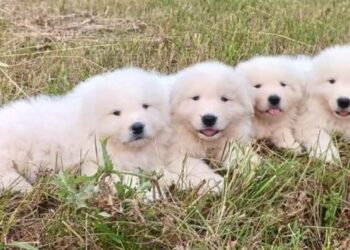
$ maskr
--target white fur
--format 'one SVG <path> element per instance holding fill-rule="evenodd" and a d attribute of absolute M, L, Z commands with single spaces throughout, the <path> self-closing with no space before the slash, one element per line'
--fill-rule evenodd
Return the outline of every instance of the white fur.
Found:
<path fill-rule="evenodd" d="M 245 79 L 241 76 L 232 68 L 224 64 L 217 62 L 205 62 L 196 64 L 185 69 L 177 74 L 173 87 L 171 97 L 171 107 L 173 131 L 172 142 L 170 150 L 170 165 L 167 170 L 175 176 L 183 174 L 187 179 L 185 184 L 191 186 L 197 186 L 203 179 L 207 183 L 204 190 L 211 189 L 218 192 L 223 188 L 223 177 L 215 173 L 203 160 L 209 158 L 221 161 L 225 145 L 229 141 L 243 145 L 249 144 L 251 135 L 251 119 L 253 114 L 253 110 L 252 106 L 253 98 L 251 93 L 247 87 Z M 212 114 L 218 117 L 217 122 L 214 128 L 220 132 L 212 136 L 206 136 L 200 132 L 204 127 L 201 118 L 206 114 Z M 227 162 L 230 157 L 225 156 L 223 160 Z M 194 96 L 199 96 L 199 100 L 193 100 Z M 229 99 L 225 102 L 221 100 L 222 97 Z"/>
<path fill-rule="evenodd" d="M 339 160 L 339 153 L 337 149 L 331 141 L 331 133 L 337 131 L 343 133 L 346 138 L 350 138 L 350 116 L 341 116 L 336 113 L 341 111 L 337 104 L 338 97 L 345 97 L 350 98 L 350 46 L 336 46 L 324 50 L 313 59 L 313 68 L 308 86 L 308 91 L 309 99 L 303 109 L 296 125 L 296 136 L 310 152 L 311 156 L 319 158 L 323 158 L 327 161 L 335 161 Z M 334 79 L 335 83 L 331 84 L 328 80 Z M 342 111 L 350 112 L 349 108 Z"/>
<path fill-rule="evenodd" d="M 276 146 L 280 148 L 295 149 L 300 149 L 300 146 L 295 139 L 293 133 L 293 127 L 296 117 L 299 105 L 303 98 L 303 87 L 306 80 L 303 78 L 305 68 L 308 62 L 307 58 L 294 58 L 286 56 L 260 56 L 241 63 L 237 66 L 237 70 L 243 74 L 248 80 L 250 85 L 254 88 L 255 96 L 255 104 L 254 108 L 255 112 L 254 121 L 254 137 L 257 139 L 269 139 Z M 280 103 L 277 107 L 272 107 L 267 98 L 274 95 L 280 97 Z M 276 110 L 278 113 L 271 113 Z"/>
<path fill-rule="evenodd" d="M 78 85 L 72 92 L 60 97 L 39 96 L 31 100 L 22 100 L 11 103 L 3 107 L 0 111 L 0 182 L 3 187 L 7 187 L 17 180 L 18 184 L 13 188 L 20 191 L 26 191 L 31 189 L 31 184 L 36 178 L 37 171 L 42 167 L 46 169 L 66 169 L 82 165 L 82 173 L 90 175 L 97 171 L 97 162 L 102 161 L 101 156 L 100 140 L 109 138 L 107 148 L 116 167 L 121 170 L 128 171 L 135 171 L 140 167 L 150 170 L 158 170 L 165 166 L 163 162 L 167 140 L 167 131 L 169 119 L 169 106 L 167 92 L 157 75 L 137 68 L 128 68 L 95 76 Z M 129 127 L 136 122 L 141 122 L 145 124 L 145 139 L 134 140 Z M 113 114 L 117 110 L 121 112 L 120 117 Z M 144 104 L 150 105 L 146 110 L 143 106 Z"/>

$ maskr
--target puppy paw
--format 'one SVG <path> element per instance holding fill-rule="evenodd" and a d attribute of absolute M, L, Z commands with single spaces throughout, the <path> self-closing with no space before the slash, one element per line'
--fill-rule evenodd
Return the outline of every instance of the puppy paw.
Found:
<path fill-rule="evenodd" d="M 278 147 L 278 148 L 292 151 L 297 154 L 302 154 L 303 150 L 302 145 L 295 141 L 291 142 L 282 141 L 278 143 L 275 143 L 276 147 Z"/>
<path fill-rule="evenodd" d="M 220 178 L 211 181 L 209 180 L 208 186 L 208 190 L 205 190 L 205 192 L 211 192 L 215 195 L 220 195 L 224 189 L 224 178 L 220 176 Z"/>
<path fill-rule="evenodd" d="M 24 182 L 17 183 L 19 184 L 15 186 L 11 189 L 17 191 L 24 193 L 28 193 L 32 191 L 33 190 L 33 186 L 29 183 L 27 182 L 22 181 Z"/>
<path fill-rule="evenodd" d="M 1 184 L 2 188 L 0 188 L 0 194 L 4 192 L 6 190 L 8 190 L 12 192 L 28 193 L 32 191 L 33 190 L 33 186 L 28 182 L 23 179 L 23 180 L 16 181 L 11 184 L 10 186 L 2 185 Z"/>
<path fill-rule="evenodd" d="M 193 188 L 198 188 L 198 192 L 196 192 L 200 195 L 207 193 L 212 193 L 216 195 L 218 195 L 223 191 L 224 187 L 224 178 L 217 174 L 213 173 L 211 174 L 205 174 L 201 176 L 193 176 L 189 177 L 187 181 L 188 181 L 190 187 Z"/>
<path fill-rule="evenodd" d="M 151 189 L 147 191 L 143 194 L 143 198 L 144 202 L 149 203 L 158 201 L 163 200 L 165 192 L 163 190 L 159 190 L 154 187 L 151 188 Z"/>
<path fill-rule="evenodd" d="M 21 189 L 22 191 L 27 193 L 32 191 L 33 190 L 33 186 L 31 184 L 27 183 L 25 183 L 22 187 Z"/>
<path fill-rule="evenodd" d="M 123 184 L 128 186 L 135 190 L 139 188 L 140 186 L 140 178 L 136 176 L 132 175 L 124 175 L 122 181 Z"/>
<path fill-rule="evenodd" d="M 223 160 L 222 165 L 225 169 L 229 170 L 237 166 L 237 165 L 241 165 L 258 166 L 262 161 L 261 157 L 258 155 L 252 147 L 240 147 L 242 148 L 238 148 L 226 157 L 224 161 Z"/>
<path fill-rule="evenodd" d="M 137 176 L 131 175 L 123 175 L 122 178 L 119 176 L 115 174 L 109 176 L 107 176 L 103 178 L 103 182 L 99 183 L 102 188 L 107 188 L 112 194 L 117 194 L 116 184 L 119 183 L 132 189 L 137 190 L 140 186 L 140 180 Z M 99 191 L 101 189 L 100 187 L 95 191 Z"/>
<path fill-rule="evenodd" d="M 329 149 L 327 150 L 322 150 L 324 151 L 318 150 L 316 151 L 314 150 L 309 153 L 309 156 L 312 158 L 314 158 L 322 160 L 328 163 L 339 163 L 341 160 L 340 156 L 338 151 L 334 149 Z"/>
<path fill-rule="evenodd" d="M 294 144 L 287 148 L 288 150 L 293 151 L 296 155 L 300 155 L 303 154 L 303 150 L 304 152 L 302 145 L 296 142 Z"/>
<path fill-rule="evenodd" d="M 338 152 L 331 152 L 329 153 L 330 152 L 326 153 L 324 160 L 327 162 L 332 163 L 339 163 L 341 160 L 340 156 Z"/>
<path fill-rule="evenodd" d="M 250 165 L 253 166 L 257 166 L 261 164 L 262 163 L 262 159 L 259 155 L 254 152 L 252 153 L 247 157 L 249 157 L 248 160 Z"/>

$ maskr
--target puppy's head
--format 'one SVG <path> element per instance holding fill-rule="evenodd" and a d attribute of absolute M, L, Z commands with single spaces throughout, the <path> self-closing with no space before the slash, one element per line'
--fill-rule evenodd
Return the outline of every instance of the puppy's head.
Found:
<path fill-rule="evenodd" d="M 321 99 L 321 104 L 325 105 L 325 109 L 340 119 L 350 119 L 350 46 L 337 46 L 326 49 L 314 58 L 313 65 L 312 81 L 309 90 L 315 97 Z"/>
<path fill-rule="evenodd" d="M 159 76 L 143 70 L 135 68 L 127 68 L 96 76 L 76 88 L 75 93 L 82 96 L 82 119 L 87 125 L 92 126 L 99 138 L 108 138 L 115 143 L 136 147 L 144 145 L 148 142 L 156 137 L 165 127 L 168 123 L 169 119 L 169 108 L 167 92 L 159 81 Z"/>
<path fill-rule="evenodd" d="M 239 64 L 236 69 L 245 76 L 255 91 L 255 105 L 254 107 L 256 116 L 267 119 L 279 118 L 295 107 L 302 98 L 302 84 L 301 72 L 298 71 L 296 65 L 293 63 L 291 58 L 283 56 L 271 57 L 264 57 L 260 56 Z"/>
<path fill-rule="evenodd" d="M 195 135 L 204 140 L 214 140 L 219 138 L 224 135 L 227 130 L 237 122 L 252 114 L 252 94 L 246 86 L 245 79 L 237 73 L 233 68 L 218 62 L 204 62 L 189 67 L 177 74 L 172 91 L 171 101 L 171 105 L 173 121 Z"/>

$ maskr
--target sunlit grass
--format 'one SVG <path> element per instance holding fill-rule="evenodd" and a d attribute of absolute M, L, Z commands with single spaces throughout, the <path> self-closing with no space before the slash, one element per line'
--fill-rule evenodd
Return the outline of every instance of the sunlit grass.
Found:
<path fill-rule="evenodd" d="M 66 173 L 55 177 L 44 177 L 37 183 L 33 192 L 24 196 L 5 194 L 0 200 L 0 247 L 10 246 L 25 249 L 32 247 L 44 249 L 170 249 L 243 249 L 304 249 L 350 249 L 348 237 L 349 223 L 348 183 L 349 169 L 347 159 L 350 149 L 342 143 L 343 165 L 327 165 L 321 162 L 310 162 L 305 155 L 296 157 L 291 153 L 268 151 L 262 164 L 252 173 L 246 174 L 244 164 L 235 167 L 226 176 L 226 190 L 218 197 L 207 195 L 199 197 L 192 192 L 173 190 L 168 199 L 154 203 L 145 202 L 136 191 L 119 184 L 119 196 L 104 192 L 96 196 L 87 195 L 101 177 L 83 178 Z M 348 42 L 350 38 L 350 25 L 348 19 L 349 1 L 227 0 L 178 0 L 118 0 L 59 0 L 33 1 L 5 0 L 0 2 L 0 103 L 40 93 L 51 94 L 61 94 L 71 89 L 75 84 L 91 75 L 127 65 L 134 65 L 166 72 L 173 72 L 195 62 L 210 59 L 217 59 L 233 65 L 239 61 L 258 54 L 312 54 L 332 44 Z"/>

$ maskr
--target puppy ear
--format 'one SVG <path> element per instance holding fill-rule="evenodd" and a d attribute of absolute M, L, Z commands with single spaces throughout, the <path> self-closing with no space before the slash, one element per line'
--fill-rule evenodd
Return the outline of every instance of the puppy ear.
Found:
<path fill-rule="evenodd" d="M 313 88 L 312 85 L 314 84 L 313 67 L 313 59 L 307 56 L 301 55 L 300 55 L 293 59 L 292 67 L 293 65 L 292 70 L 294 70 L 294 74 L 296 75 L 298 83 L 301 93 L 301 97 L 305 97 L 309 96 Z"/>
<path fill-rule="evenodd" d="M 95 128 L 96 122 L 96 112 L 98 101 L 97 102 L 99 92 L 96 90 L 101 90 L 101 80 L 100 76 L 95 76 L 84 81 L 78 84 L 74 89 L 71 94 L 75 98 L 79 100 L 79 120 L 85 127 L 90 126 L 91 128 Z"/>
<path fill-rule="evenodd" d="M 254 115 L 255 97 L 252 87 L 249 84 L 246 95 L 242 98 L 244 99 L 243 102 L 245 103 L 246 109 L 245 107 L 246 113 L 247 115 L 252 116 Z"/>
<path fill-rule="evenodd" d="M 180 101 L 180 96 L 182 96 L 178 93 L 179 89 L 178 91 L 175 87 L 175 89 L 172 89 L 171 93 L 170 91 L 170 110 L 171 114 L 173 114 L 177 106 L 179 105 Z"/>
<path fill-rule="evenodd" d="M 295 96 L 296 99 L 300 100 L 306 95 L 305 88 L 305 87 L 301 81 L 299 81 L 294 84 L 290 87 L 293 89 Z"/>
<path fill-rule="evenodd" d="M 238 77 L 237 81 L 239 81 L 243 84 L 239 87 L 243 89 L 242 94 L 240 97 L 244 106 L 242 111 L 247 115 L 251 116 L 254 115 L 255 97 L 255 92 L 253 86 L 250 85 L 246 77 L 237 70 L 234 71 L 238 72 L 237 79 Z"/>
<path fill-rule="evenodd" d="M 169 122 L 170 120 L 170 103 L 171 87 L 172 89 L 171 83 L 168 78 L 170 76 L 164 75 L 162 75 L 158 80 L 159 85 L 159 89 L 161 89 L 161 94 L 158 105 L 161 109 L 161 111 L 163 114 L 163 118 Z"/>
<path fill-rule="evenodd" d="M 167 78 L 166 82 L 169 99 L 171 113 L 173 111 L 174 107 L 175 107 L 179 104 L 181 95 L 179 92 L 181 91 L 180 88 L 177 74 L 173 74 L 175 75 L 171 75 L 167 76 Z"/>
<path fill-rule="evenodd" d="M 305 75 L 302 88 L 303 88 L 304 96 L 308 97 L 313 95 L 315 94 L 315 90 L 317 90 L 317 85 L 319 80 L 315 72 L 313 71 L 309 71 L 307 75 Z"/>

